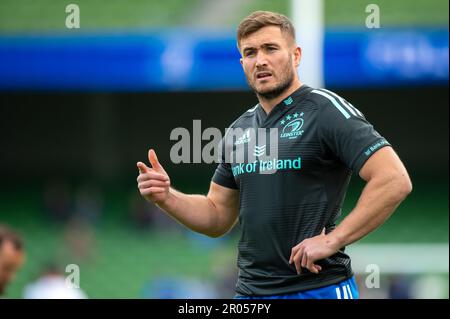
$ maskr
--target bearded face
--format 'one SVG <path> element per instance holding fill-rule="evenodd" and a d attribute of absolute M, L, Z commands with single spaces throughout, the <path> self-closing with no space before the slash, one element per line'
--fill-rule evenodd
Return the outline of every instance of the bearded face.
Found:
<path fill-rule="evenodd" d="M 257 95 L 265 99 L 272 99 L 277 97 L 284 93 L 292 84 L 295 76 L 296 68 L 293 62 L 292 46 L 278 27 L 274 26 L 266 26 L 241 40 L 242 56 L 241 62 L 249 85 Z"/>

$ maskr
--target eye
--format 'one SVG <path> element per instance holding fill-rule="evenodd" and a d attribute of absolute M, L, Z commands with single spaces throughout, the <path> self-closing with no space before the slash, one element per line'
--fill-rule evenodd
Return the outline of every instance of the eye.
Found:
<path fill-rule="evenodd" d="M 255 54 L 255 50 L 248 50 L 244 52 L 244 56 L 246 57 L 253 56 Z"/>

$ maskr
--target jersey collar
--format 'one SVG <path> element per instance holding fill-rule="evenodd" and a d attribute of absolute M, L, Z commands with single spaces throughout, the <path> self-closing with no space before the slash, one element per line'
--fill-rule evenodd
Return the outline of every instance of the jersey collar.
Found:
<path fill-rule="evenodd" d="M 290 108 L 294 106 L 309 92 L 311 88 L 304 84 L 295 91 L 290 95 L 283 100 L 278 104 L 274 106 L 270 113 L 267 115 L 261 105 L 258 102 L 257 113 L 261 124 L 266 123 L 269 118 L 276 116 L 280 112 L 281 112 L 287 108 Z"/>

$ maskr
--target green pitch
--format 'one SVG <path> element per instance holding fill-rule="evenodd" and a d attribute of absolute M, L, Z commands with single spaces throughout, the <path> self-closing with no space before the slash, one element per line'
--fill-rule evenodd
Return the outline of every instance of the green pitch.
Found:
<path fill-rule="evenodd" d="M 205 5 L 206 1 L 198 0 L 183 1 L 177 0 L 152 1 L 148 0 L 112 0 L 108 1 L 94 0 L 81 0 L 66 2 L 58 0 L 1 0 L 0 5 L 0 33 L 17 32 L 33 32 L 68 31 L 65 27 L 65 8 L 68 3 L 75 3 L 80 7 L 81 23 L 81 28 L 85 30 L 97 30 L 146 29 L 154 27 L 189 25 L 196 22 L 195 13 L 200 7 Z M 380 7 L 381 19 L 381 26 L 440 25 L 448 25 L 448 12 L 449 2 L 445 0 L 379 0 L 375 3 Z M 365 9 L 367 5 L 375 2 L 371 0 L 325 0 L 325 23 L 329 26 L 343 26 L 347 25 L 364 27 L 366 16 Z M 280 12 L 290 16 L 291 0 L 255 0 L 253 1 L 240 1 L 227 16 L 218 27 L 225 27 L 235 29 L 240 20 L 253 10 L 270 10 Z M 208 14 L 215 16 L 223 13 L 214 10 Z"/>

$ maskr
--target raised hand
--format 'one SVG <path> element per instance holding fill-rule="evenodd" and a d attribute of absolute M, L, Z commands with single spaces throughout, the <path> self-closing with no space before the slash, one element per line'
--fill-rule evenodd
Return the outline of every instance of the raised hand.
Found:
<path fill-rule="evenodd" d="M 140 193 L 146 200 L 154 203 L 159 204 L 163 203 L 167 198 L 169 193 L 170 185 L 170 179 L 168 175 L 162 166 L 159 162 L 155 152 L 153 149 L 150 149 L 148 155 L 149 161 L 151 165 L 151 168 L 142 162 L 138 162 L 137 166 L 139 170 L 139 175 L 137 178 L 138 186 Z"/>

